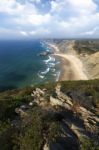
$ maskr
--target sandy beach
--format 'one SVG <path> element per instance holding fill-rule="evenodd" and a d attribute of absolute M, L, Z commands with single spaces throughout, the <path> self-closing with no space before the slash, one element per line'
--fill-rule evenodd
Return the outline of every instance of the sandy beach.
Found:
<path fill-rule="evenodd" d="M 60 81 L 69 80 L 86 80 L 88 79 L 86 74 L 85 73 L 85 72 L 82 61 L 75 55 L 69 54 L 67 54 L 61 53 L 57 46 L 53 44 L 50 44 L 51 47 L 54 48 L 55 51 L 54 56 L 56 56 L 60 58 L 61 62 L 61 66 L 62 66 L 60 75 L 59 79 Z"/>
<path fill-rule="evenodd" d="M 57 56 L 61 57 L 62 63 L 61 61 L 62 65 L 61 64 L 62 68 L 62 69 L 59 79 L 59 80 L 63 81 L 61 80 L 87 80 L 88 79 L 85 73 L 84 72 L 83 64 L 82 63 L 76 56 L 63 54 L 54 54 Z"/>

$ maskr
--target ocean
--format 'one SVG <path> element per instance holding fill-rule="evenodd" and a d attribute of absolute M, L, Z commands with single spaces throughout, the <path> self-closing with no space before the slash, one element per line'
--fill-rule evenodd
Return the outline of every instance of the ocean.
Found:
<path fill-rule="evenodd" d="M 12 40 L 14 41 L 0 41 L 0 91 L 11 89 L 20 88 L 31 86 L 34 86 L 35 84 L 39 84 L 57 81 L 59 76 L 60 70 L 60 63 L 58 59 L 59 58 L 54 58 L 54 57 L 50 55 L 46 56 L 39 56 L 39 54 L 45 51 L 51 51 L 51 50 L 45 42 L 41 40 L 20 41 L 16 40 L 16 41 Z"/>

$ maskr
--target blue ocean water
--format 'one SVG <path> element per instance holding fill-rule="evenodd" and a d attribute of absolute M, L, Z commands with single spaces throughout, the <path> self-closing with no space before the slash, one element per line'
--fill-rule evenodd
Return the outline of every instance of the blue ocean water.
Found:
<path fill-rule="evenodd" d="M 46 43 L 40 40 L 32 40 L 30 41 L 0 41 L 0 90 L 4 90 L 9 89 L 18 88 L 35 85 L 36 84 L 53 81 L 57 80 L 57 79 L 59 72 L 59 60 L 51 56 L 48 56 L 44 57 L 38 56 L 38 54 L 44 51 L 49 51 L 51 50 Z"/>

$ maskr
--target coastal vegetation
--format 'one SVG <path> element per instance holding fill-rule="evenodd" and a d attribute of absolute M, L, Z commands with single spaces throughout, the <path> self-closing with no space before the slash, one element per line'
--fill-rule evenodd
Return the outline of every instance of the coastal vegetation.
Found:
<path fill-rule="evenodd" d="M 76 40 L 75 42 L 74 49 L 80 54 L 84 53 L 87 54 L 92 54 L 98 51 L 99 47 L 99 41 L 97 40 Z"/>
<path fill-rule="evenodd" d="M 99 80 L 90 80 L 88 81 L 66 81 L 54 83 L 50 83 L 36 86 L 31 88 L 29 87 L 22 89 L 11 90 L 0 93 L 0 149 L 5 150 L 28 150 L 26 149 L 33 150 L 39 150 L 44 149 L 45 144 L 51 149 L 55 148 L 61 150 L 67 149 L 76 150 L 99 150 L 98 128 L 99 124 L 98 120 L 99 112 Z M 63 94 L 56 92 L 56 90 L 58 85 L 61 85 L 60 89 Z M 57 104 L 51 103 L 51 97 L 58 102 Z M 90 118 L 86 124 L 86 116 L 90 115 L 91 112 L 93 114 L 88 118 Z M 79 109 L 82 109 L 86 115 L 80 114 Z M 62 105 L 61 99 L 67 100 Z M 34 91 L 34 97 L 30 94 Z M 78 130 L 76 134 L 75 125 Z M 69 103 L 71 105 L 66 105 Z M 79 129 L 82 128 L 82 131 Z"/>

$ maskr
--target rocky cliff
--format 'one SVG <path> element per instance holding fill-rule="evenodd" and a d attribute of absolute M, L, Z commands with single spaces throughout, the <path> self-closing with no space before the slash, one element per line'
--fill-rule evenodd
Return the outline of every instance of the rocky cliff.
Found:
<path fill-rule="evenodd" d="M 98 72 L 99 68 L 99 40 L 61 40 L 63 41 L 59 41 L 57 42 L 55 41 L 59 49 L 62 53 L 70 54 L 75 55 L 81 59 L 79 60 L 82 60 L 84 67 L 86 71 L 86 73 L 89 79 L 92 79 L 99 78 L 99 70 Z"/>
<path fill-rule="evenodd" d="M 0 94 L 0 121 L 1 119 L 0 126 L 0 148 L 6 150 L 6 149 L 35 150 L 67 150 L 65 149 L 72 150 L 90 150 L 94 149 L 98 150 L 99 146 L 99 115 L 99 80 L 94 80 L 94 81 L 62 82 L 57 82 L 59 83 L 41 85 L 33 88 L 29 88 L 21 90 L 8 91 Z"/>
<path fill-rule="evenodd" d="M 75 41 L 74 49 L 77 51 L 80 57 L 84 63 L 89 79 L 92 79 L 99 78 L 99 70 L 98 72 L 99 68 L 99 40 L 88 40 L 90 41 L 86 40 L 88 41 L 78 41 L 80 42 Z"/>

